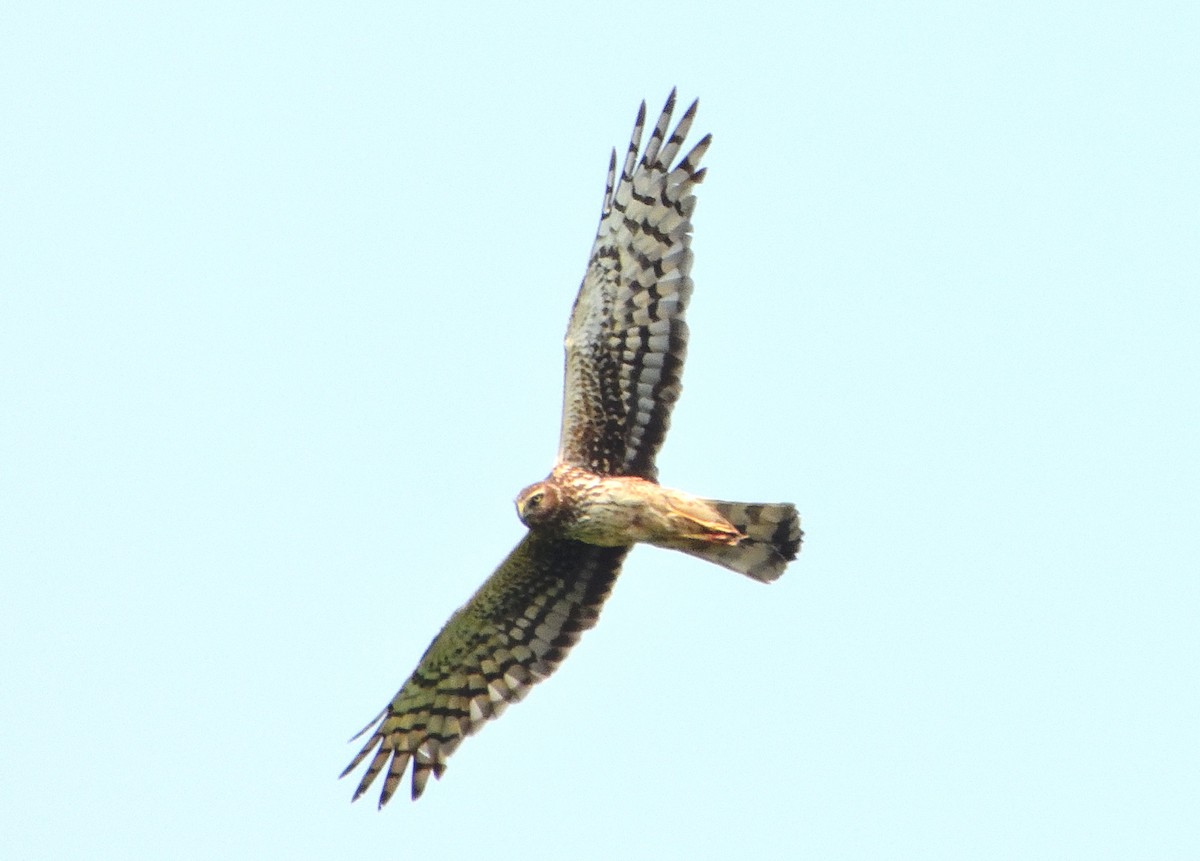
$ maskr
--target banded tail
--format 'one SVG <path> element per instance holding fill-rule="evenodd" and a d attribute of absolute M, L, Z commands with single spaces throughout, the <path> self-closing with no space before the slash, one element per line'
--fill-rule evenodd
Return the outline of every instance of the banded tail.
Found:
<path fill-rule="evenodd" d="M 775 504 L 740 503 L 714 500 L 705 500 L 746 536 L 735 545 L 729 545 L 699 541 L 673 542 L 670 547 L 738 572 L 761 582 L 772 582 L 782 575 L 787 563 L 795 559 L 800 549 L 803 534 L 797 509 L 791 503 Z"/>

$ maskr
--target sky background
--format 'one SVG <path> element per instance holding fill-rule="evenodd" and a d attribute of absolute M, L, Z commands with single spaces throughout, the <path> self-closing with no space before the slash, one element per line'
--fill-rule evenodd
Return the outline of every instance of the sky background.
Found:
<path fill-rule="evenodd" d="M 562 5 L 288 4 L 16 3 L 0 24 L 0 811 L 0 857 L 35 858 L 1194 858 L 1200 856 L 1199 552 L 1200 484 L 1200 10 L 1190 3 L 604 4 L 564 13 Z M 639 547 L 601 617 L 554 678 L 463 745 L 419 803 L 350 804 L 349 738 L 392 697 L 443 622 L 522 536 L 511 498 L 550 468 L 558 439 L 563 331 L 596 226 L 610 147 L 624 146 L 640 99 L 656 112 L 672 86 L 702 100 L 693 137 L 714 133 L 696 216 L 692 339 L 684 389 L 660 463 L 663 482 L 707 496 L 798 504 L 808 536 L 800 559 L 769 588 L 683 555 Z"/>

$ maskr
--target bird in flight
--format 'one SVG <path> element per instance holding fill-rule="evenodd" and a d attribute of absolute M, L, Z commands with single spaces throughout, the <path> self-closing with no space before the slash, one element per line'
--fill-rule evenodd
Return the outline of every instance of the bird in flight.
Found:
<path fill-rule="evenodd" d="M 707 134 L 674 166 L 698 106 L 693 102 L 668 137 L 676 97 L 673 90 L 638 159 L 647 110 L 642 102 L 619 176 L 615 149 L 611 157 L 598 231 L 567 328 L 564 399 L 559 452 L 550 475 L 519 493 L 515 507 L 528 533 L 468 602 L 453 614 L 396 696 L 356 738 L 374 730 L 341 777 L 371 757 L 353 797 L 356 801 L 385 770 L 380 808 L 393 796 L 411 762 L 411 798 L 420 797 L 431 774 L 441 777 L 448 757 L 460 743 L 555 670 L 584 631 L 594 626 L 628 552 L 638 541 L 685 552 L 764 582 L 774 581 L 799 551 L 802 533 L 794 505 L 737 503 L 700 498 L 658 485 L 655 458 L 665 438 L 673 405 L 679 397 L 688 335 L 685 312 L 692 291 L 690 238 L 695 187 L 706 173 L 699 165 L 712 140 Z"/>

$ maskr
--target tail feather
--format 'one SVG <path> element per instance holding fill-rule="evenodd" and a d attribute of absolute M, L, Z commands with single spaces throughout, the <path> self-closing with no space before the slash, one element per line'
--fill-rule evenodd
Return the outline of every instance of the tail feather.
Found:
<path fill-rule="evenodd" d="M 791 504 L 758 504 L 705 500 L 713 506 L 745 536 L 735 546 L 699 541 L 688 541 L 671 545 L 676 549 L 741 573 L 761 582 L 771 582 L 781 576 L 788 562 L 795 559 L 800 549 L 803 534 L 797 509 Z"/>

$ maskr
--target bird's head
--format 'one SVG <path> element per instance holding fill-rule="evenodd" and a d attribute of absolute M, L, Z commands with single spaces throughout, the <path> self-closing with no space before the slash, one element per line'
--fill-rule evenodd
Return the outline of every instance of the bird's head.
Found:
<path fill-rule="evenodd" d="M 549 525 L 560 513 L 562 497 L 560 489 L 550 481 L 541 481 L 522 490 L 515 500 L 518 516 L 527 527 L 532 528 Z"/>

